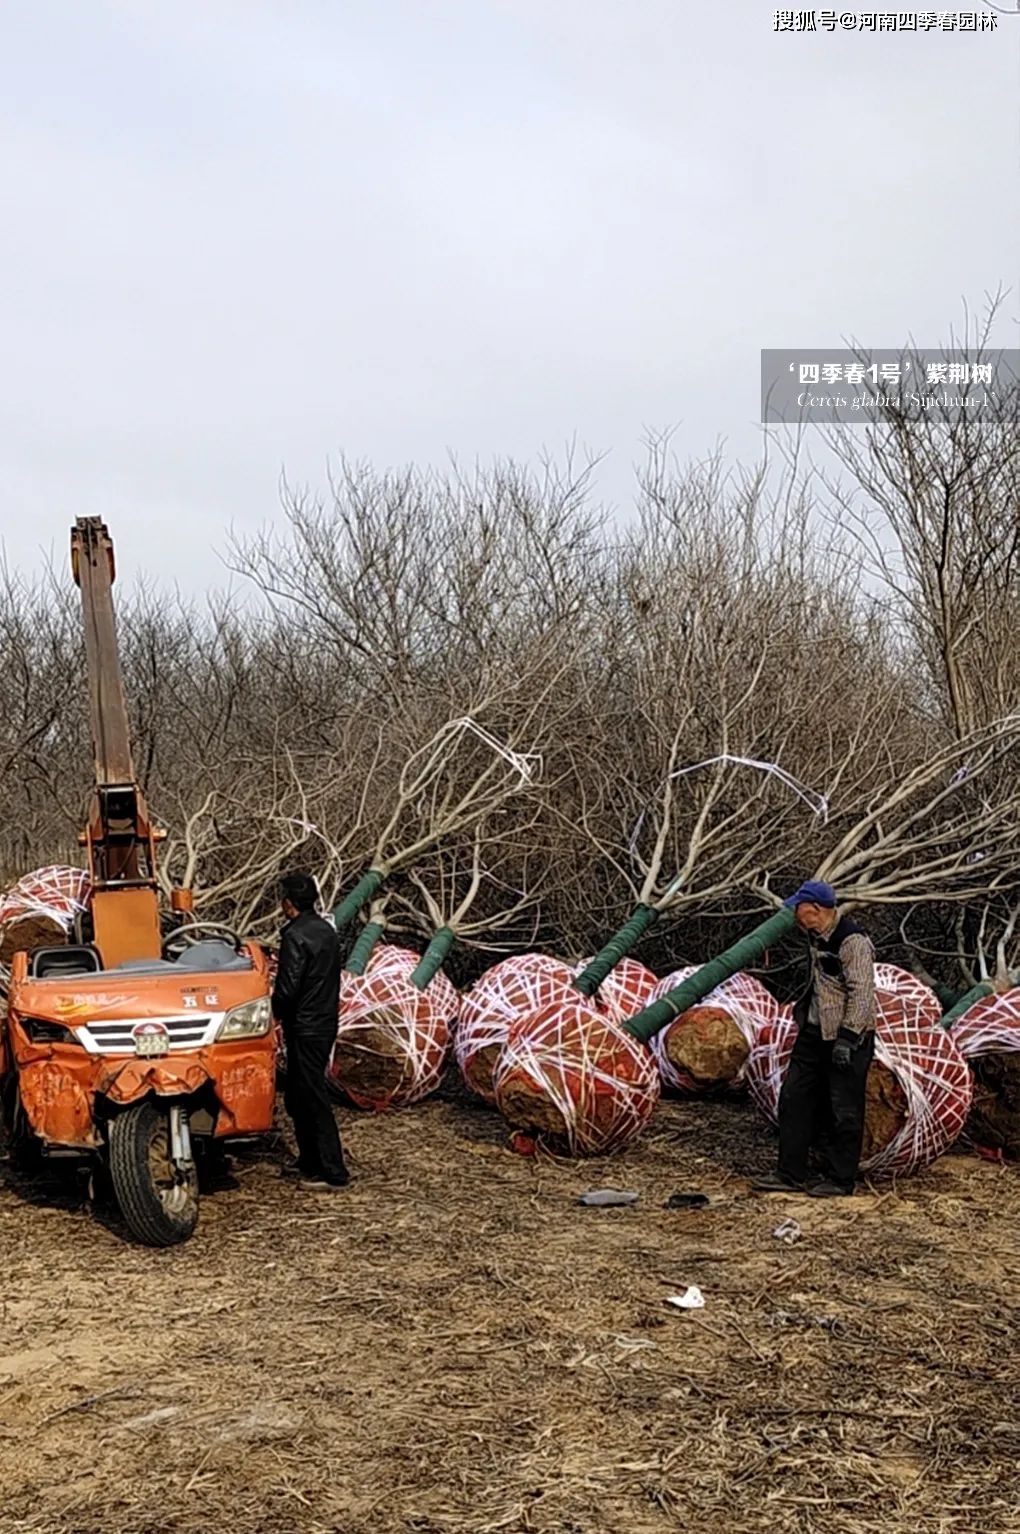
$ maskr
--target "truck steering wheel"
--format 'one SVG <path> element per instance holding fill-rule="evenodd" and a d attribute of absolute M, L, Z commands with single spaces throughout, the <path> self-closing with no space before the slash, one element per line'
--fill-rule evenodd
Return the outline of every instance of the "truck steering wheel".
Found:
<path fill-rule="evenodd" d="M 235 932 L 223 923 L 211 922 L 187 922 L 169 934 L 162 944 L 161 952 L 163 959 L 173 962 L 181 956 L 187 948 L 206 939 L 211 935 L 214 939 L 218 937 L 229 942 L 236 953 L 240 954 L 242 947 L 241 940 Z"/>

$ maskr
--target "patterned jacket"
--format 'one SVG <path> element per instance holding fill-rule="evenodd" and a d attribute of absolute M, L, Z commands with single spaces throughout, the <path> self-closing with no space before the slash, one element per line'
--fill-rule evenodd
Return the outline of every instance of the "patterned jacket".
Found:
<path fill-rule="evenodd" d="M 873 942 L 866 931 L 844 915 L 827 937 L 809 933 L 811 949 L 811 983 L 809 995 L 809 1020 L 821 1029 L 823 1038 L 834 1041 L 840 1031 L 857 1036 L 875 1028 L 876 1006 Z"/>

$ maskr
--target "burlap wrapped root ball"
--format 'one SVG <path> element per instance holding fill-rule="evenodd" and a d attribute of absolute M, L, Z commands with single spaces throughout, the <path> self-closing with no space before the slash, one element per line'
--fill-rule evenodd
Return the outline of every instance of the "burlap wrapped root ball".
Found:
<path fill-rule="evenodd" d="M 85 910 L 91 888 L 88 874 L 84 870 L 54 865 L 22 876 L 0 899 L 0 964 L 8 965 L 15 952 L 69 942 L 77 916 Z"/>
<path fill-rule="evenodd" d="M 496 1064 L 493 1081 L 497 1105 L 512 1127 L 556 1150 L 579 1156 L 601 1154 L 620 1147 L 637 1135 L 650 1119 L 660 1095 L 659 1076 L 651 1050 L 625 1032 L 601 1009 L 576 992 L 568 992 L 521 1016 L 512 1025 Z"/>
<path fill-rule="evenodd" d="M 1011 1158 L 1020 1157 L 1020 988 L 1013 988 L 1003 993 L 984 997 L 973 1005 L 953 1027 L 951 1036 L 970 1068 L 974 1078 L 974 1099 L 965 1129 L 966 1137 L 978 1148 Z"/>
<path fill-rule="evenodd" d="M 454 1052 L 464 1081 L 470 1090 L 492 1106 L 496 1101 L 493 1085 L 493 1071 L 512 1024 L 521 1015 L 535 1011 L 564 992 L 570 993 L 574 971 L 564 962 L 539 953 L 510 956 L 490 968 L 461 996 L 454 1035 Z"/>
<path fill-rule="evenodd" d="M 686 1010 L 651 1039 L 664 1087 L 688 1095 L 735 1090 L 742 1086 L 753 1043 L 761 1028 L 777 1017 L 781 1007 L 764 985 L 752 976 L 740 972 L 723 982 L 693 1007 Z M 677 987 L 695 971 L 689 966 L 670 975 L 656 985 L 655 1000 Z"/>
<path fill-rule="evenodd" d="M 655 973 L 638 960 L 625 956 L 616 963 L 600 986 L 593 1000 L 619 1025 L 638 1014 L 652 999 L 658 983 Z M 580 975 L 591 962 L 591 957 L 574 966 L 574 975 Z"/>
<path fill-rule="evenodd" d="M 418 956 L 404 949 L 379 956 L 376 963 L 362 975 L 342 974 L 337 1037 L 327 1074 L 331 1084 L 357 1105 L 378 1112 L 414 1103 L 433 1092 L 442 1080 L 451 1045 L 451 1028 L 458 1009 L 458 993 L 445 975 L 439 973 L 421 990 L 409 980 Z"/>
<path fill-rule="evenodd" d="M 878 1011 L 874 1060 L 868 1078 L 861 1170 L 872 1175 L 905 1175 L 925 1168 L 954 1143 L 962 1131 L 972 1100 L 972 1084 L 968 1067 L 952 1038 L 933 1020 L 941 1015 L 933 993 L 913 976 L 892 966 L 880 965 L 875 967 Z M 791 1008 L 783 1007 L 757 1033 L 747 1064 L 747 1080 L 752 1099 L 772 1122 L 776 1123 L 779 1095 L 797 1033 Z"/>

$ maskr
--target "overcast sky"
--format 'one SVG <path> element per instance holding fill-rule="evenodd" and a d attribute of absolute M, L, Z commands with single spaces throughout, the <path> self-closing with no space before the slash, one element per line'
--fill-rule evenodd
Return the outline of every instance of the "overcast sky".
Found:
<path fill-rule="evenodd" d="M 1020 16 L 1000 15 L 997 34 L 776 34 L 763 0 L 155 0 L 6 0 L 0 10 L 0 320 L 0 524 L 9 560 L 31 568 L 51 549 L 61 562 L 74 516 L 102 513 L 112 525 L 122 571 L 144 570 L 195 591 L 221 581 L 225 532 L 279 517 L 279 477 L 321 485 L 327 460 L 340 452 L 384 465 L 533 456 L 573 439 L 608 455 L 598 482 L 607 499 L 624 509 L 644 431 L 679 423 L 678 450 L 701 456 L 722 436 L 740 458 L 757 454 L 761 346 L 937 344 L 989 290 L 1010 288 L 996 339 L 1017 345 L 1020 265 Z"/>

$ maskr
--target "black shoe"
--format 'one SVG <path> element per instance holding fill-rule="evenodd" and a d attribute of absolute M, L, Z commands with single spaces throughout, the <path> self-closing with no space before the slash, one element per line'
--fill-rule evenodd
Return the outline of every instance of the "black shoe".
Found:
<path fill-rule="evenodd" d="M 312 1192 L 334 1192 L 339 1191 L 347 1187 L 350 1181 L 350 1175 L 345 1171 L 341 1177 L 337 1178 L 313 1177 L 315 1178 L 301 1177 L 298 1182 L 298 1186 L 301 1191 Z"/>
<path fill-rule="evenodd" d="M 815 1198 L 848 1197 L 853 1195 L 853 1188 L 842 1185 L 827 1179 L 823 1179 L 810 1188 L 808 1192 L 810 1197 Z"/>
<path fill-rule="evenodd" d="M 320 1169 L 304 1166 L 295 1158 L 291 1158 L 284 1161 L 280 1169 L 280 1178 L 295 1180 L 303 1179 L 312 1180 L 322 1179 L 323 1175 Z"/>
<path fill-rule="evenodd" d="M 767 1193 L 791 1193 L 804 1191 L 804 1182 L 789 1178 L 781 1173 L 777 1172 L 768 1174 L 756 1179 L 752 1183 L 752 1191 Z"/>

